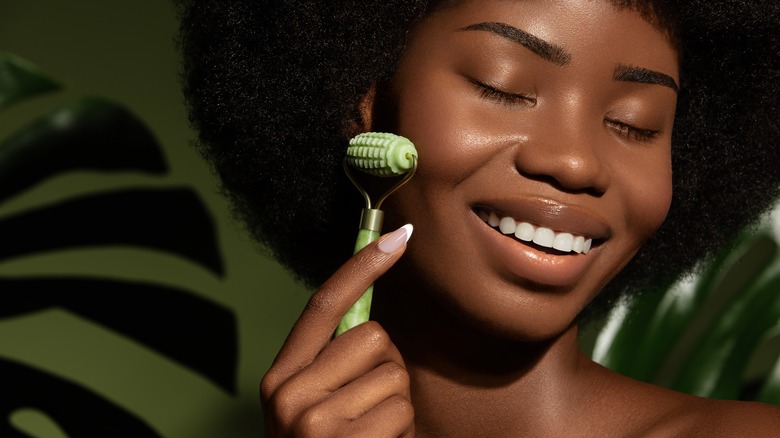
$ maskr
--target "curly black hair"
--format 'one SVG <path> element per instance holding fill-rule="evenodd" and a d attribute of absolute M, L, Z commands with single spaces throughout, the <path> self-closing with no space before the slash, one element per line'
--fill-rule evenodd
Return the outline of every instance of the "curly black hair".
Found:
<path fill-rule="evenodd" d="M 223 190 L 255 238 L 278 260 L 308 286 L 318 286 L 349 257 L 361 200 L 344 175 L 341 165 L 351 122 L 359 119 L 358 104 L 373 84 L 390 79 L 397 65 L 409 30 L 433 9 L 449 6 L 459 0 L 386 0 L 378 3 L 361 0 L 295 0 L 258 2 L 251 0 L 177 0 L 181 19 L 180 50 L 184 59 L 183 82 L 192 124 L 199 134 L 198 146 L 221 180 Z M 777 117 L 780 100 L 780 3 L 773 0 L 611 0 L 619 6 L 634 8 L 670 35 L 681 54 L 681 86 L 672 143 L 674 196 L 668 218 L 657 232 L 596 300 L 599 307 L 608 308 L 622 295 L 666 285 L 729 242 L 773 204 L 780 192 L 780 130 Z"/>

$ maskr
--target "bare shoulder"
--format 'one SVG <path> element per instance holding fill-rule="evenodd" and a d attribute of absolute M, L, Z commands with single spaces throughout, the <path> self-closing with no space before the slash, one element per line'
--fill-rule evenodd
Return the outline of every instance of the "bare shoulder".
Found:
<path fill-rule="evenodd" d="M 697 407 L 691 419 L 691 425 L 701 432 L 703 436 L 708 436 L 712 437 L 721 436 L 762 437 L 780 437 L 780 407 L 756 402 L 734 401 L 699 399 Z"/>
<path fill-rule="evenodd" d="M 685 394 L 634 380 L 605 369 L 602 373 L 605 382 L 610 382 L 604 388 L 602 393 L 616 411 L 622 411 L 623 418 L 618 429 L 623 431 L 625 436 L 660 437 L 780 437 L 780 407 L 756 402 L 714 400 Z"/>

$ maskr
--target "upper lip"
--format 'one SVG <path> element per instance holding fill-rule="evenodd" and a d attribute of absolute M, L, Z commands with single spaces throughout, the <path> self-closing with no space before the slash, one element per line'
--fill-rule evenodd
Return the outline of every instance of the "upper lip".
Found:
<path fill-rule="evenodd" d="M 521 198 L 496 200 L 481 202 L 474 205 L 475 209 L 485 209 L 493 212 L 500 217 L 511 217 L 518 221 L 530 223 L 534 225 L 550 228 L 557 232 L 566 232 L 602 241 L 610 238 L 612 234 L 611 228 L 607 222 L 595 212 L 580 206 L 564 203 L 547 198 L 533 197 L 523 197 Z"/>

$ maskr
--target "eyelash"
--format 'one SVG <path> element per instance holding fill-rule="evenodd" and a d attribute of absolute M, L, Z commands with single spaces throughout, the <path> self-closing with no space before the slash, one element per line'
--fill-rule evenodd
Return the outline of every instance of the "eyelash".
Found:
<path fill-rule="evenodd" d="M 494 101 L 500 104 L 512 106 L 514 105 L 535 106 L 537 102 L 535 98 L 519 93 L 512 93 L 506 92 L 474 79 L 469 80 L 478 89 L 480 96 L 484 99 Z M 651 141 L 658 136 L 660 131 L 656 130 L 639 128 L 613 119 L 606 119 L 607 126 L 616 131 L 620 135 L 628 140 L 635 141 L 643 143 Z"/>
<path fill-rule="evenodd" d="M 484 99 L 493 101 L 500 104 L 512 106 L 516 105 L 533 106 L 536 104 L 536 99 L 532 97 L 519 93 L 512 93 L 501 90 L 479 81 L 470 78 L 470 82 L 478 89 L 480 96 Z"/>
<path fill-rule="evenodd" d="M 606 119 L 606 125 L 610 128 L 615 130 L 620 135 L 628 140 L 640 142 L 647 142 L 651 141 L 657 137 L 660 131 L 656 130 L 639 128 L 613 119 Z"/>

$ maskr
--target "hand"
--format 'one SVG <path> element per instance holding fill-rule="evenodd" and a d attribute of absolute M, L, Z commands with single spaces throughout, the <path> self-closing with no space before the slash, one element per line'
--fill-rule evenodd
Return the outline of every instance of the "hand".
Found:
<path fill-rule="evenodd" d="M 400 353 L 380 325 L 372 321 L 357 326 L 332 340 L 332 335 L 341 317 L 358 297 L 399 259 L 411 234 L 411 226 L 400 228 L 370 244 L 347 261 L 310 299 L 261 384 L 261 395 L 269 437 L 287 436 L 302 437 L 408 437 L 414 435 L 413 409 L 410 401 L 409 377 Z"/>

